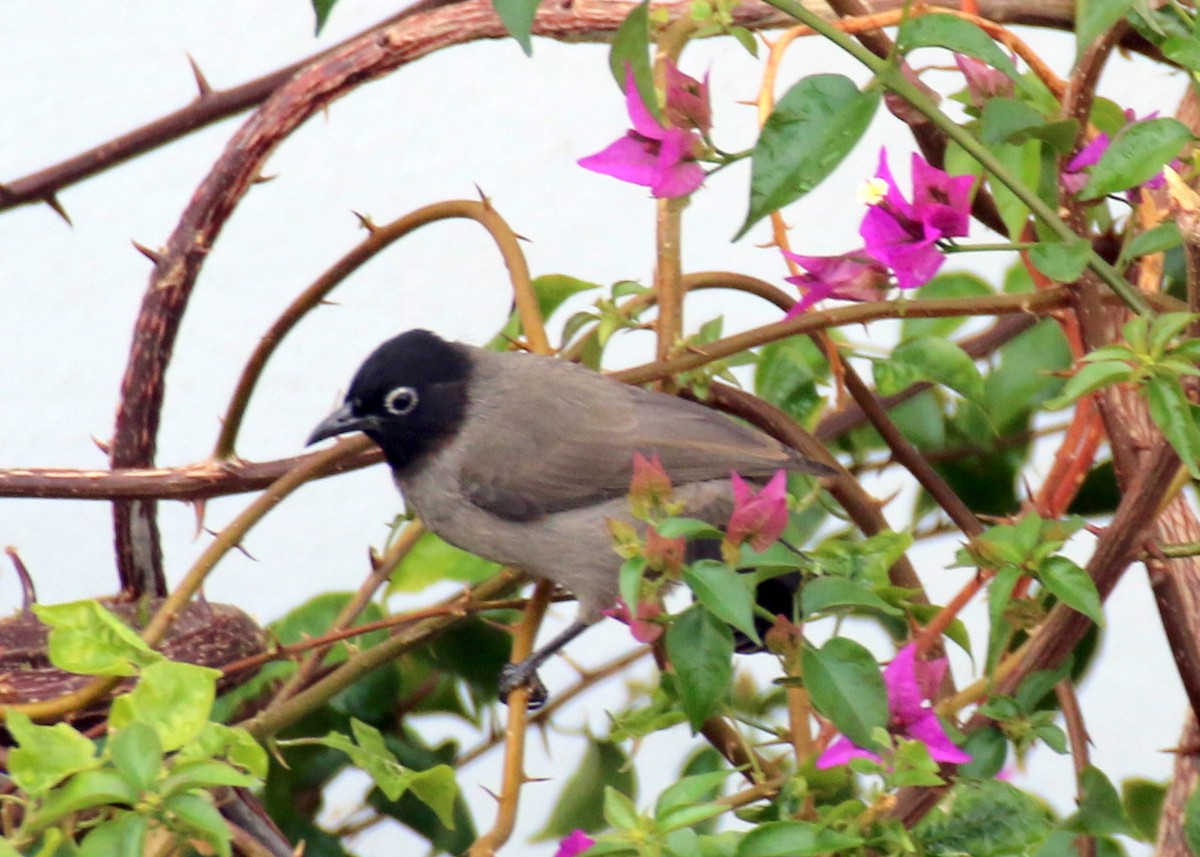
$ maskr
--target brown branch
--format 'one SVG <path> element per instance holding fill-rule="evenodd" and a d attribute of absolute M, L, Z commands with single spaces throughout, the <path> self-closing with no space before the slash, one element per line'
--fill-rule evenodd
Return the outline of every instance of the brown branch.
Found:
<path fill-rule="evenodd" d="M 12 468 L 0 470 L 0 497 L 23 497 L 41 499 L 89 500 L 144 499 L 175 500 L 188 502 L 261 490 L 268 487 L 284 474 L 320 453 L 316 452 L 293 457 L 262 462 L 237 461 L 221 462 L 210 460 L 169 468 L 121 468 L 110 470 L 97 470 L 54 468 Z M 382 454 L 373 447 L 339 460 L 325 475 L 332 475 L 362 468 L 383 461 Z"/>

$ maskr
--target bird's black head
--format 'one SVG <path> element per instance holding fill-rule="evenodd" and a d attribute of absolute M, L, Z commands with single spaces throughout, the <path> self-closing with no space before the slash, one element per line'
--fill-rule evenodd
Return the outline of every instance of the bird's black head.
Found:
<path fill-rule="evenodd" d="M 352 431 L 362 431 L 378 444 L 394 471 L 400 472 L 456 434 L 465 412 L 471 365 L 469 352 L 425 330 L 411 330 L 383 343 L 364 362 L 354 377 L 342 407 L 321 422 L 309 437 L 307 444 Z"/>

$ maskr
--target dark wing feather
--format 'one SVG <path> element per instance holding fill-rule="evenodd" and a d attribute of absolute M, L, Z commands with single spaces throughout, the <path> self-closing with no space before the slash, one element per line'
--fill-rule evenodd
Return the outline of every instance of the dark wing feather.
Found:
<path fill-rule="evenodd" d="M 488 391 L 473 401 L 460 476 L 460 487 L 475 505 L 508 520 L 527 520 L 620 497 L 628 492 L 634 452 L 657 455 L 675 485 L 728 477 L 732 469 L 749 478 L 767 478 L 778 469 L 805 470 L 807 461 L 763 433 L 738 424 L 708 408 L 675 397 L 623 385 L 582 368 L 544 358 L 510 355 L 483 355 L 473 383 Z"/>

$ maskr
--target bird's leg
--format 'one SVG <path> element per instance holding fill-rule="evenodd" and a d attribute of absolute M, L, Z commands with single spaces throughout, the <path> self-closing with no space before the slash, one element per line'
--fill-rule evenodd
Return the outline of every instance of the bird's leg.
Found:
<path fill-rule="evenodd" d="M 535 651 L 528 657 L 517 663 L 506 664 L 501 672 L 499 680 L 500 700 L 506 702 L 509 693 L 519 688 L 528 686 L 530 690 L 528 704 L 529 709 L 539 709 L 546 701 L 548 694 L 537 673 L 538 668 L 551 656 L 590 627 L 589 623 L 577 619 L 543 647 Z"/>

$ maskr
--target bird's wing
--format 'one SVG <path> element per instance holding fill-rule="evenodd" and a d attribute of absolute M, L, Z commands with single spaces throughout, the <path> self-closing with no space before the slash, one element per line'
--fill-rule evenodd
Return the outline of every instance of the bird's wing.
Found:
<path fill-rule="evenodd" d="M 472 435 L 463 439 L 464 447 L 459 485 L 473 504 L 509 520 L 531 520 L 543 515 L 586 506 L 625 495 L 629 490 L 634 452 L 657 455 L 675 485 L 729 477 L 732 469 L 749 478 L 766 478 L 779 469 L 805 470 L 805 460 L 761 432 L 742 426 L 696 403 L 623 385 L 578 367 L 533 357 L 507 357 L 517 363 L 495 377 L 505 394 L 497 395 L 495 387 L 474 406 L 488 411 L 485 419 L 470 419 Z M 477 381 L 488 382 L 486 370 Z"/>

